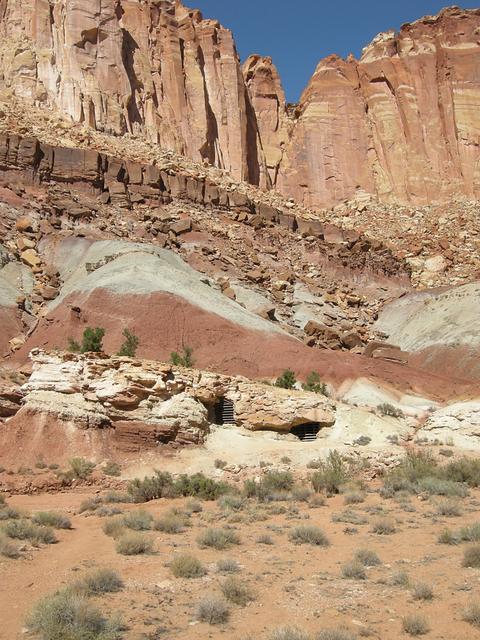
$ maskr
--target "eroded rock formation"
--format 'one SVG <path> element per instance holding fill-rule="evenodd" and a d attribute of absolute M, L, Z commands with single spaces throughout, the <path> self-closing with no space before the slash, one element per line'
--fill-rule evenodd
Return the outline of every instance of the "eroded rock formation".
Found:
<path fill-rule="evenodd" d="M 2 36 L 0 59 L 5 98 L 13 94 L 29 103 L 55 109 L 78 122 L 115 135 L 130 134 L 140 136 L 199 161 L 207 161 L 231 172 L 237 178 L 267 187 L 272 185 L 308 207 L 328 207 L 365 193 L 386 202 L 410 202 L 416 204 L 447 201 L 459 195 L 475 198 L 480 194 L 480 142 L 479 138 L 480 72 L 480 10 L 445 9 L 436 17 L 425 17 L 394 32 L 380 34 L 366 47 L 360 60 L 330 56 L 320 62 L 298 105 L 287 107 L 280 79 L 271 59 L 252 55 L 241 69 L 231 33 L 213 20 L 203 20 L 199 11 L 187 9 L 177 0 L 149 0 L 141 3 L 130 0 L 91 1 L 1 0 Z"/>

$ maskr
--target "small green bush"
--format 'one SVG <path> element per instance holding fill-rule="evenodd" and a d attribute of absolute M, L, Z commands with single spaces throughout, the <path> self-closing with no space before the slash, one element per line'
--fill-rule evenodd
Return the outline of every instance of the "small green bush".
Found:
<path fill-rule="evenodd" d="M 224 460 L 216 458 L 214 462 L 214 467 L 221 470 L 224 469 L 225 466 L 227 466 L 227 462 Z"/>
<path fill-rule="evenodd" d="M 122 333 L 124 340 L 117 355 L 119 356 L 130 357 L 132 358 L 136 356 L 136 352 L 139 345 L 139 338 L 134 334 L 127 328 L 125 328 Z"/>
<path fill-rule="evenodd" d="M 124 586 L 123 582 L 117 572 L 113 570 L 104 568 L 106 569 L 99 569 L 86 576 L 74 584 L 74 589 L 88 596 L 94 596 L 109 593 L 113 593 L 121 591 Z"/>
<path fill-rule="evenodd" d="M 364 566 L 362 563 L 355 559 L 343 565 L 342 569 L 342 573 L 343 577 L 347 578 L 351 578 L 359 580 L 366 580 L 367 576 Z"/>
<path fill-rule="evenodd" d="M 467 548 L 464 552 L 463 563 L 462 563 L 464 567 L 480 568 L 480 545 L 477 544 Z"/>
<path fill-rule="evenodd" d="M 297 382 L 297 380 L 294 372 L 287 368 L 277 379 L 274 386 L 286 389 L 293 389 Z"/>
<path fill-rule="evenodd" d="M 325 491 L 329 494 L 338 494 L 342 485 L 347 481 L 349 474 L 347 467 L 341 455 L 338 451 L 334 450 L 329 453 L 326 461 L 321 461 L 318 470 L 311 476 L 311 481 L 314 491 L 318 493 Z"/>
<path fill-rule="evenodd" d="M 109 491 L 102 496 L 102 501 L 107 504 L 112 503 L 132 503 L 132 497 L 128 493 L 121 491 Z"/>
<path fill-rule="evenodd" d="M 0 521 L 19 519 L 22 517 L 22 514 L 16 509 L 12 507 L 6 506 L 0 509 Z"/>
<path fill-rule="evenodd" d="M 322 631 L 317 635 L 316 640 L 356 640 L 356 636 L 348 631 L 341 629 L 328 629 Z"/>
<path fill-rule="evenodd" d="M 361 492 L 357 491 L 351 491 L 353 492 L 346 493 L 344 497 L 344 502 L 346 505 L 363 503 L 365 500 L 365 494 Z"/>
<path fill-rule="evenodd" d="M 28 540 L 32 545 L 37 546 L 41 544 L 53 544 L 57 542 L 54 532 L 50 527 L 40 526 L 25 520 L 14 520 L 7 522 L 3 530 L 7 536 L 14 539 L 24 540 Z"/>
<path fill-rule="evenodd" d="M 225 623 L 228 621 L 230 614 L 230 610 L 225 600 L 212 595 L 213 596 L 207 596 L 202 599 L 197 606 L 196 615 L 197 620 L 207 623 L 211 625 L 216 625 Z"/>
<path fill-rule="evenodd" d="M 121 638 L 118 623 L 107 620 L 100 612 L 88 599 L 85 595 L 79 594 L 71 590 L 66 590 L 46 597 L 38 603 L 29 617 L 27 623 L 30 630 L 45 640 L 116 640 Z"/>
<path fill-rule="evenodd" d="M 138 510 L 136 511 L 132 511 L 127 514 L 123 516 L 123 525 L 128 528 L 135 531 L 147 531 L 151 529 L 153 521 L 153 516 L 149 512 L 142 510 Z"/>
<path fill-rule="evenodd" d="M 193 348 L 186 346 L 183 349 L 182 355 L 177 352 L 172 352 L 170 357 L 170 361 L 174 366 L 178 366 L 186 368 L 193 368 L 195 363 L 193 357 Z"/>
<path fill-rule="evenodd" d="M 403 630 L 408 634 L 412 636 L 416 636 L 425 635 L 429 630 L 429 626 L 424 616 L 417 614 L 413 614 L 404 617 L 402 621 Z"/>
<path fill-rule="evenodd" d="M 249 587 L 243 583 L 236 577 L 228 577 L 221 585 L 221 590 L 226 600 L 240 606 L 244 606 L 253 600 L 254 600 L 254 596 Z"/>
<path fill-rule="evenodd" d="M 406 571 L 396 571 L 392 576 L 390 581 L 393 586 L 398 586 L 406 588 L 410 587 L 410 577 Z"/>
<path fill-rule="evenodd" d="M 32 522 L 39 525 L 48 526 L 58 529 L 71 529 L 71 521 L 66 515 L 56 512 L 48 511 L 50 512 L 38 512 L 31 517 Z"/>
<path fill-rule="evenodd" d="M 296 544 L 310 544 L 310 545 L 326 547 L 330 544 L 328 539 L 321 529 L 312 525 L 303 525 L 293 529 L 289 536 L 289 539 Z"/>
<path fill-rule="evenodd" d="M 223 510 L 238 511 L 242 510 L 245 505 L 244 499 L 240 496 L 231 494 L 233 495 L 227 495 L 221 496 L 218 500 L 218 506 Z"/>
<path fill-rule="evenodd" d="M 450 517 L 456 517 L 462 515 L 462 509 L 458 503 L 452 500 L 443 500 L 437 504 L 437 513 L 440 515 Z"/>
<path fill-rule="evenodd" d="M 472 525 L 466 526 L 461 528 L 458 535 L 462 541 L 475 542 L 480 542 L 480 523 L 473 523 Z"/>
<path fill-rule="evenodd" d="M 274 543 L 273 539 L 269 535 L 265 534 L 261 534 L 263 535 L 258 536 L 256 540 L 257 545 L 258 544 L 269 545 L 273 545 Z"/>
<path fill-rule="evenodd" d="M 318 372 L 312 371 L 307 377 L 306 382 L 302 384 L 302 390 L 309 391 L 327 396 L 327 387 L 325 383 L 322 383 Z"/>
<path fill-rule="evenodd" d="M 94 497 L 85 499 L 81 503 L 79 509 L 79 513 L 83 513 L 87 511 L 95 511 L 103 504 L 103 500 L 99 495 Z"/>
<path fill-rule="evenodd" d="M 177 578 L 188 578 L 190 579 L 202 577 L 207 573 L 205 568 L 197 558 L 188 554 L 183 554 L 174 558 L 170 564 L 170 568 L 173 574 Z"/>
<path fill-rule="evenodd" d="M 166 515 L 157 519 L 154 523 L 153 528 L 158 531 L 169 534 L 177 534 L 181 533 L 185 530 L 186 524 L 186 520 L 184 517 L 173 515 Z"/>
<path fill-rule="evenodd" d="M 131 481 L 128 485 L 127 490 L 133 501 L 139 503 L 146 502 L 164 497 L 167 492 L 171 492 L 173 485 L 173 477 L 168 473 L 155 470 L 153 476 L 142 479 L 137 478 Z"/>
<path fill-rule="evenodd" d="M 197 473 L 190 476 L 183 474 L 176 479 L 173 486 L 174 495 L 189 497 L 196 497 L 205 500 L 215 500 L 222 495 L 232 491 L 232 487 L 227 483 L 215 481 L 201 473 Z"/>
<path fill-rule="evenodd" d="M 151 540 L 144 535 L 139 533 L 135 533 L 126 533 L 119 538 L 116 545 L 117 552 L 123 555 L 138 555 L 151 553 L 153 549 L 153 544 Z"/>
<path fill-rule="evenodd" d="M 471 487 L 480 487 L 480 458 L 471 458 L 463 457 L 457 460 L 449 462 L 443 470 L 443 476 L 445 479 L 459 483 L 464 483 Z"/>
<path fill-rule="evenodd" d="M 84 331 L 81 345 L 70 337 L 69 340 L 67 349 L 72 352 L 80 353 L 95 352 L 101 352 L 103 348 L 102 342 L 105 334 L 105 330 L 98 327 L 94 329 L 88 326 Z"/>
<path fill-rule="evenodd" d="M 117 463 L 112 461 L 108 461 L 102 468 L 102 471 L 105 475 L 115 477 L 119 477 L 121 474 L 121 466 Z"/>
<path fill-rule="evenodd" d="M 75 457 L 70 459 L 69 463 L 72 473 L 75 478 L 82 479 L 86 479 L 92 472 L 95 467 L 94 463 L 88 461 L 81 457 Z"/>
<path fill-rule="evenodd" d="M 197 539 L 198 544 L 202 548 L 210 547 L 219 550 L 223 550 L 231 546 L 240 544 L 240 539 L 237 533 L 229 529 L 206 529 L 205 531 L 201 532 Z"/>
<path fill-rule="evenodd" d="M 393 406 L 392 404 L 388 403 L 382 403 L 377 406 L 377 410 L 379 411 L 381 415 L 386 416 L 394 417 L 395 418 L 400 418 L 405 416 L 402 410 Z"/>
<path fill-rule="evenodd" d="M 444 529 L 438 537 L 438 541 L 440 544 L 455 545 L 460 542 L 459 537 L 455 533 L 448 529 Z"/>

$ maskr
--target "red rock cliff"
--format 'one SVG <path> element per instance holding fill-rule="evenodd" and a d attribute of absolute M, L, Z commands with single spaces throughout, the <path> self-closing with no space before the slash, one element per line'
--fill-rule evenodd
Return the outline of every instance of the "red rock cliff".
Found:
<path fill-rule="evenodd" d="M 116 135 L 128 133 L 144 137 L 199 161 L 206 160 L 230 171 L 237 178 L 267 187 L 271 185 L 311 207 L 333 206 L 364 191 L 384 201 L 422 203 L 446 201 L 457 195 L 478 198 L 480 187 L 480 9 L 466 11 L 453 7 L 403 26 L 399 33 L 381 33 L 364 51 L 360 61 L 331 56 L 320 62 L 296 109 L 287 107 L 279 76 L 270 58 L 251 56 L 241 70 L 231 31 L 172 0 L 0 0 L 1 33 L 0 54 L 1 84 L 9 91 L 33 103 L 62 111 L 76 121 Z"/>

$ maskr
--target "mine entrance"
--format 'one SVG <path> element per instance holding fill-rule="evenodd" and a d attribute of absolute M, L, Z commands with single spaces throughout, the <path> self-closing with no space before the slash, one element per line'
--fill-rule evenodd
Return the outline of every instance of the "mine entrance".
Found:
<path fill-rule="evenodd" d="M 226 398 L 220 398 L 220 400 L 216 403 L 214 407 L 215 417 L 215 423 L 219 425 L 226 424 L 235 424 L 234 406 L 233 401 Z"/>
<path fill-rule="evenodd" d="M 309 423 L 295 426 L 289 431 L 303 442 L 315 441 L 318 433 L 320 429 L 320 423 Z"/>

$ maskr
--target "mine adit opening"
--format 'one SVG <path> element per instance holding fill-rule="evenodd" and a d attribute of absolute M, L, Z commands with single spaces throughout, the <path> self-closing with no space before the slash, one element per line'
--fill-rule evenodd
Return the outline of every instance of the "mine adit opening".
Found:
<path fill-rule="evenodd" d="M 215 424 L 221 425 L 226 424 L 235 424 L 235 420 L 234 403 L 227 398 L 221 397 L 214 406 L 214 420 Z"/>
<path fill-rule="evenodd" d="M 313 423 L 309 423 L 297 425 L 291 428 L 290 433 L 296 436 L 300 441 L 305 442 L 315 441 L 317 439 L 317 435 L 320 430 L 320 423 L 315 422 Z"/>

